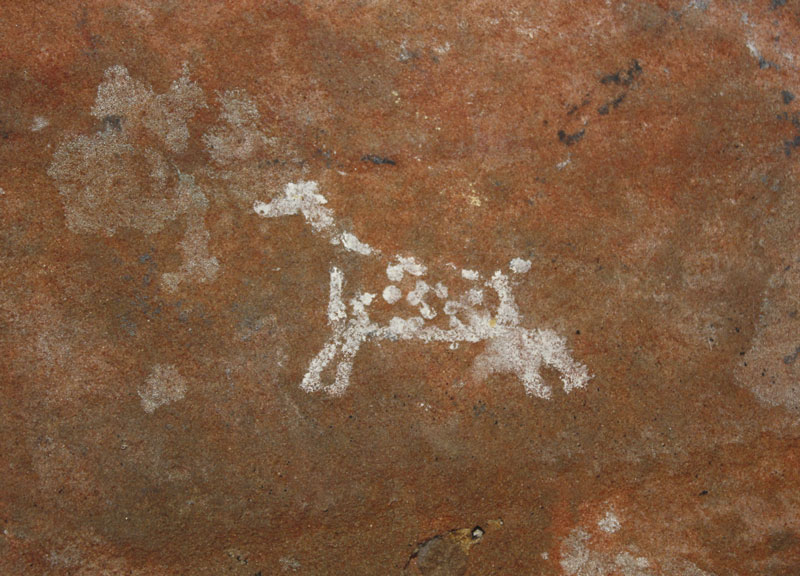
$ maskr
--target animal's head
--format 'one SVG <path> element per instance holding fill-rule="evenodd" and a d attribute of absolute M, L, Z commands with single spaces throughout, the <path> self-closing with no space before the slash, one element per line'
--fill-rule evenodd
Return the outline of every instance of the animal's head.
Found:
<path fill-rule="evenodd" d="M 301 214 L 316 232 L 330 230 L 334 224 L 333 211 L 324 206 L 328 200 L 322 195 L 318 193 L 318 183 L 314 181 L 300 181 L 296 183 L 289 183 L 284 187 L 283 196 L 279 196 L 268 203 L 258 201 L 254 205 L 254 211 L 261 216 L 271 218 Z"/>

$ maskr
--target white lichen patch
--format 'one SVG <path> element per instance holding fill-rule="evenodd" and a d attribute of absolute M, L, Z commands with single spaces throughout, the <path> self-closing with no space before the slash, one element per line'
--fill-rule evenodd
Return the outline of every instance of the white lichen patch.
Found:
<path fill-rule="evenodd" d="M 364 255 L 368 255 L 372 253 L 372 248 L 368 245 L 360 241 L 356 236 L 349 232 L 343 232 L 340 237 L 342 245 L 345 249 Z"/>
<path fill-rule="evenodd" d="M 393 285 L 387 285 L 382 292 L 382 296 L 385 301 L 390 304 L 394 304 L 402 298 L 402 292 L 397 286 Z"/>
<path fill-rule="evenodd" d="M 396 256 L 393 261 L 388 264 L 386 270 L 387 278 L 394 282 L 398 282 L 402 281 L 406 273 L 413 276 L 422 276 L 426 274 L 427 268 L 423 265 L 417 262 L 414 257 L 410 257 Z"/>
<path fill-rule="evenodd" d="M 463 278 L 471 281 L 475 281 L 479 280 L 480 276 L 479 272 L 474 270 L 466 269 L 462 269 L 461 274 Z"/>
<path fill-rule="evenodd" d="M 142 407 L 148 414 L 152 413 L 158 408 L 184 398 L 187 388 L 187 381 L 179 373 L 174 365 L 160 365 L 155 365 L 145 381 L 145 386 L 138 391 Z"/>
<path fill-rule="evenodd" d="M 318 183 L 311 181 L 302 181 L 287 184 L 284 190 L 284 196 L 273 200 L 269 203 L 259 202 L 254 203 L 254 211 L 261 216 L 271 218 L 301 214 L 311 226 L 315 232 L 324 233 L 330 237 L 330 232 L 334 225 L 333 212 L 325 206 L 327 199 L 318 192 Z"/>

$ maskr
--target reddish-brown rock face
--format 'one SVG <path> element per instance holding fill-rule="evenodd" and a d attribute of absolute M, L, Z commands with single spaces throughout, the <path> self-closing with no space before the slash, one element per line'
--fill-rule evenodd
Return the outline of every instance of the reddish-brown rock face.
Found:
<path fill-rule="evenodd" d="M 69 575 L 236 574 L 680 576 L 800 574 L 800 301 L 800 5 L 790 0 L 661 2 L 193 2 L 132 0 L 81 2 L 0 2 L 0 354 L 0 573 Z"/>

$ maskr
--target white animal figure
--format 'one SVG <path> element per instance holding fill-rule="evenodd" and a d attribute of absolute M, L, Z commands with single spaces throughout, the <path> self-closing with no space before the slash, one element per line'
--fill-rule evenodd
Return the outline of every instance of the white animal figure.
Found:
<path fill-rule="evenodd" d="M 486 350 L 476 359 L 474 370 L 480 378 L 494 372 L 513 372 L 521 381 L 527 393 L 542 398 L 550 398 L 552 389 L 542 381 L 540 370 L 543 365 L 559 371 L 565 392 L 585 386 L 590 378 L 586 367 L 571 358 L 564 339 L 551 330 L 527 329 L 520 325 L 520 314 L 514 300 L 509 277 L 498 269 L 489 280 L 483 281 L 479 272 L 461 269 L 461 276 L 475 285 L 457 299 L 448 299 L 448 288 L 441 283 L 431 286 L 424 280 L 428 268 L 411 257 L 388 258 L 336 224 L 332 210 L 326 207 L 327 200 L 319 193 L 317 182 L 300 182 L 286 185 L 283 196 L 268 203 L 256 202 L 253 208 L 258 215 L 271 218 L 301 214 L 316 232 L 348 251 L 385 260 L 387 277 L 392 283 L 382 288 L 382 298 L 392 306 L 404 296 L 397 284 L 407 275 L 416 278 L 415 288 L 406 294 L 405 301 L 419 312 L 407 318 L 395 316 L 386 324 L 381 325 L 370 319 L 369 307 L 377 296 L 357 289 L 346 303 L 344 294 L 345 278 L 340 268 L 333 266 L 330 271 L 328 320 L 333 334 L 311 361 L 300 387 L 309 392 L 321 390 L 338 396 L 348 387 L 355 357 L 362 344 L 369 340 L 383 341 L 418 340 L 425 342 L 448 342 L 453 349 L 463 342 L 487 342 Z M 438 313 L 430 301 L 434 298 L 445 300 L 442 310 L 448 318 L 446 327 L 432 324 Z M 484 302 L 483 287 L 491 288 L 499 298 L 493 314 Z M 530 270 L 530 262 L 516 257 L 508 266 L 515 275 Z M 335 361 L 335 374 L 331 382 L 323 384 L 323 372 Z"/>

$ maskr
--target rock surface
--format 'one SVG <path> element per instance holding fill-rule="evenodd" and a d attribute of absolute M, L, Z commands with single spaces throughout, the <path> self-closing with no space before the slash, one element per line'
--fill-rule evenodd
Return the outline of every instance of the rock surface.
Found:
<path fill-rule="evenodd" d="M 800 5 L 792 0 L 593 1 L 340 2 L 4 1 L 0 5 L 0 573 L 11 575 L 345 574 L 654 576 L 795 575 L 800 573 L 800 194 Z"/>

